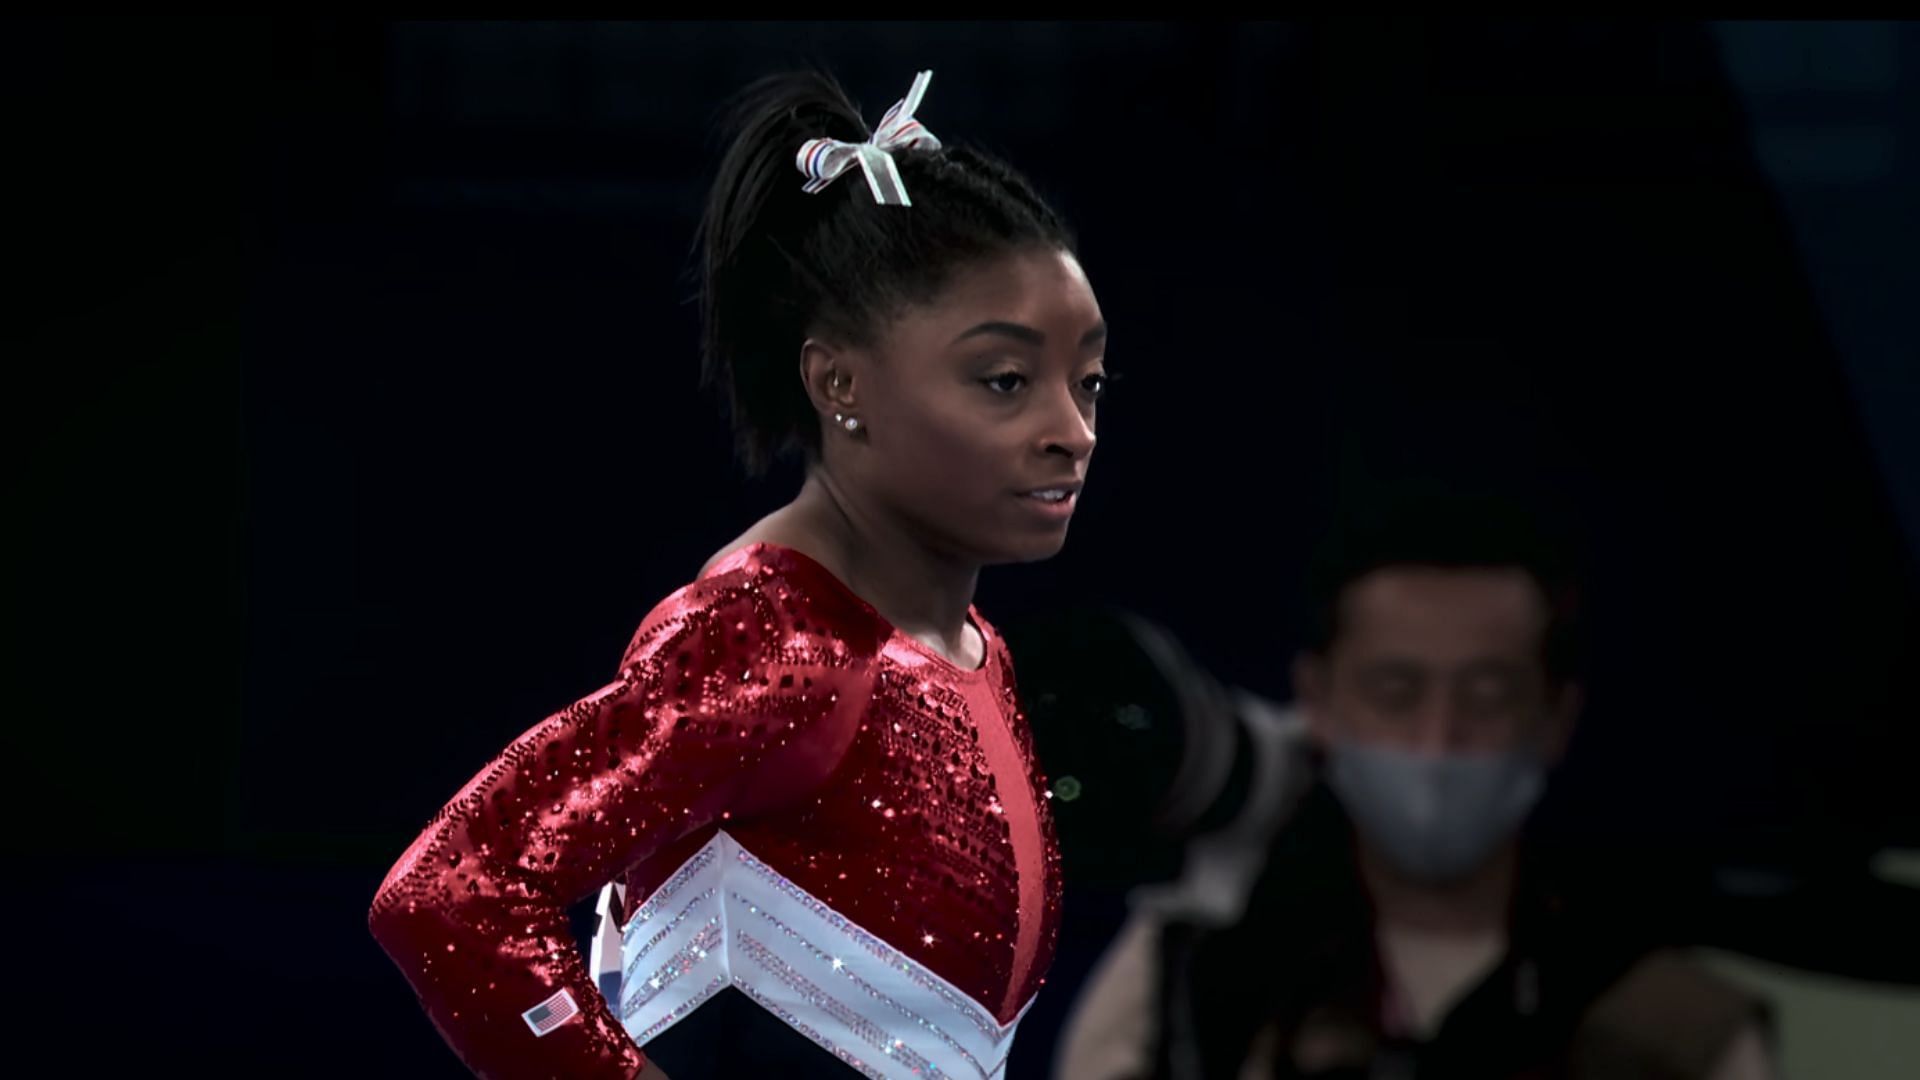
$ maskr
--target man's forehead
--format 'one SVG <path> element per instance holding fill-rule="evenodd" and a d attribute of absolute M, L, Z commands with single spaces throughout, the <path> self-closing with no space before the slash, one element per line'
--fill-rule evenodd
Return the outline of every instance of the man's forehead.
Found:
<path fill-rule="evenodd" d="M 1396 566 L 1377 569 L 1355 581 L 1342 595 L 1342 636 L 1389 637 L 1434 636 L 1494 639 L 1537 635 L 1546 621 L 1545 602 L 1531 576 L 1518 567 L 1446 567 Z"/>

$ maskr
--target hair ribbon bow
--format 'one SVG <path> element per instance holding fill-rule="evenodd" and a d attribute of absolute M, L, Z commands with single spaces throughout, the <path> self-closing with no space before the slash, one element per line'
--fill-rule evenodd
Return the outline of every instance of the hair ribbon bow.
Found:
<path fill-rule="evenodd" d="M 941 142 L 914 117 L 933 73 L 924 70 L 916 75 L 908 94 L 889 109 L 866 143 L 851 143 L 825 138 L 812 139 L 802 145 L 796 156 L 796 167 L 808 178 L 802 189 L 810 194 L 819 193 L 857 162 L 861 167 L 876 202 L 882 205 L 912 206 L 896 166 L 891 152 L 909 149 L 939 150 Z"/>

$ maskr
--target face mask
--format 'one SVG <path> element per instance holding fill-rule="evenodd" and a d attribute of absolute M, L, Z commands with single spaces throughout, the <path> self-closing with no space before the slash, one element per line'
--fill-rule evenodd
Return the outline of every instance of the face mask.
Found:
<path fill-rule="evenodd" d="M 1514 835 L 1544 790 L 1545 768 L 1535 755 L 1523 751 L 1494 754 L 1423 754 L 1359 742 L 1339 742 L 1330 747 L 1328 781 L 1361 832 L 1397 869 L 1416 880 L 1437 883 L 1460 879 L 1480 868 L 1500 844 Z"/>

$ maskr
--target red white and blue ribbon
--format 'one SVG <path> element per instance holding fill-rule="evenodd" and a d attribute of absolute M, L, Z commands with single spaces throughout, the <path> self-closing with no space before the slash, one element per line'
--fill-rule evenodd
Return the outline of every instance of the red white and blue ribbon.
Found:
<path fill-rule="evenodd" d="M 858 144 L 823 138 L 806 141 L 795 156 L 798 169 L 808 178 L 802 189 L 810 194 L 820 192 L 857 162 L 861 167 L 877 204 L 911 206 L 891 152 L 908 149 L 939 150 L 941 142 L 913 117 L 932 77 L 932 71 L 922 71 L 917 75 L 907 96 L 890 108 L 868 141 Z"/>

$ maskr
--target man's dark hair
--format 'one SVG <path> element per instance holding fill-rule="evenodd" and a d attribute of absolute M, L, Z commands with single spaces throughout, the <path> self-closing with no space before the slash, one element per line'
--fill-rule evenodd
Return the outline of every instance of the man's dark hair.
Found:
<path fill-rule="evenodd" d="M 1390 567 L 1517 568 L 1525 571 L 1537 585 L 1550 613 L 1542 657 L 1548 676 L 1556 682 L 1578 677 L 1582 664 L 1578 557 L 1570 535 L 1553 515 L 1515 498 L 1481 492 L 1466 493 L 1424 488 L 1394 489 L 1341 513 L 1314 558 L 1308 580 L 1304 645 L 1309 652 L 1325 654 L 1339 637 L 1343 597 L 1350 585 L 1377 570 Z"/>

